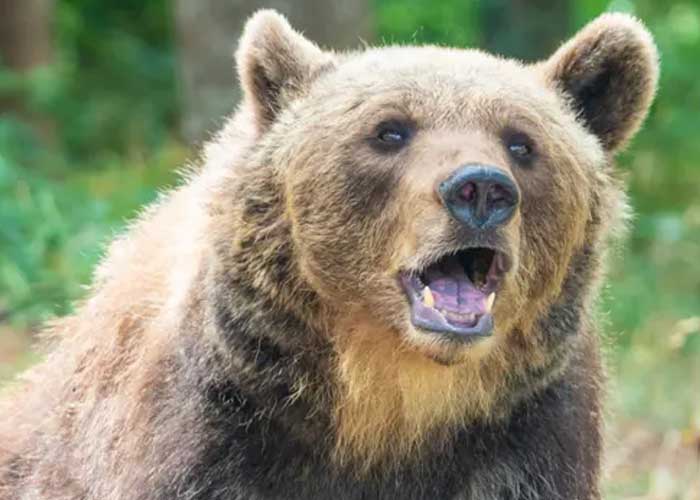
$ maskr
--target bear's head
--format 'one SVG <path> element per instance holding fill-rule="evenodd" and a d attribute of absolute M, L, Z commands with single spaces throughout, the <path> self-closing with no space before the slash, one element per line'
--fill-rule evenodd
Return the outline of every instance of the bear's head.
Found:
<path fill-rule="evenodd" d="M 657 52 L 649 34 L 639 22 L 627 15 L 603 14 L 542 63 L 526 64 L 476 51 L 431 46 L 370 48 L 346 54 L 324 51 L 293 30 L 279 14 L 262 10 L 248 22 L 236 56 L 244 97 L 239 120 L 251 124 L 250 145 L 234 170 L 229 199 L 237 199 L 238 213 L 225 242 L 233 242 L 231 264 L 248 285 L 325 332 L 339 353 L 338 368 L 353 393 L 367 389 L 359 406 L 387 407 L 384 420 L 397 421 L 385 400 L 392 399 L 414 418 L 414 432 L 441 419 L 439 407 L 460 419 L 465 408 L 444 403 L 473 393 L 479 407 L 498 397 L 494 387 L 508 383 L 514 370 L 545 366 L 552 340 L 544 338 L 541 325 L 555 305 L 569 312 L 571 331 L 560 335 L 576 334 L 576 316 L 590 305 L 608 237 L 626 213 L 624 193 L 610 162 L 638 129 L 655 94 L 658 72 Z M 399 390 L 382 394 L 374 377 L 394 378 Z M 356 431 L 373 439 L 367 427 Z M 379 391 L 376 400 L 366 394 Z"/>

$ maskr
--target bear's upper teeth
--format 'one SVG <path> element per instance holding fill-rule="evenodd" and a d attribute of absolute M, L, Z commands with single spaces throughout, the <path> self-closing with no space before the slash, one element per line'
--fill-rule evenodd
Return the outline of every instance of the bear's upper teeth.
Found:
<path fill-rule="evenodd" d="M 426 286 L 423 290 L 423 301 L 426 306 L 432 308 L 434 307 L 435 303 L 434 297 L 432 292 L 428 286 Z"/>
<path fill-rule="evenodd" d="M 495 299 L 495 292 L 493 292 L 487 297 L 486 302 L 486 312 L 489 313 L 491 312 Z"/>

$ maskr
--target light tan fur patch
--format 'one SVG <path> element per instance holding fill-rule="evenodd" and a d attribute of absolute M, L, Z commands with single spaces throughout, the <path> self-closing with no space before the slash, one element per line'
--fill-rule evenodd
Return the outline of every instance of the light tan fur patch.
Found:
<path fill-rule="evenodd" d="M 507 366 L 498 349 L 488 345 L 498 341 L 489 338 L 470 350 L 469 359 L 459 364 L 448 366 L 432 360 L 412 347 L 404 346 L 396 333 L 373 326 L 370 321 L 346 323 L 337 348 L 337 404 L 334 416 L 336 420 L 336 459 L 343 463 L 360 461 L 360 469 L 366 469 L 381 460 L 401 461 L 419 449 L 426 439 L 442 440 L 450 436 L 454 429 L 477 417 L 489 419 L 493 414 L 492 407 L 500 385 L 506 380 L 502 376 Z"/>

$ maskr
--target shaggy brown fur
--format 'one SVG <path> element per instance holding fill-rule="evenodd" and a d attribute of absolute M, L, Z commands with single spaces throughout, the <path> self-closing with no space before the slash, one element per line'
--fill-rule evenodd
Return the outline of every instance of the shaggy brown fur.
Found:
<path fill-rule="evenodd" d="M 601 369 L 593 311 L 610 237 L 620 232 L 627 210 L 622 187 L 613 170 L 612 157 L 638 129 L 655 93 L 658 69 L 656 49 L 642 24 L 625 15 L 602 15 L 542 64 L 526 65 L 476 51 L 429 47 L 386 47 L 345 54 L 326 53 L 292 30 L 281 16 L 266 10 L 250 19 L 236 54 L 245 98 L 241 108 L 206 149 L 203 163 L 181 186 L 152 206 L 112 247 L 97 272 L 90 295 L 74 315 L 57 321 L 47 331 L 47 359 L 17 380 L 0 403 L 0 499 L 161 499 L 328 498 L 599 499 Z M 510 256 L 512 264 L 494 306 L 494 333 L 473 343 L 457 343 L 414 327 L 397 273 L 421 268 L 466 244 L 488 245 Z M 495 164 L 518 185 L 521 201 L 513 220 L 488 234 L 470 232 L 452 218 L 436 194 L 436 186 L 462 164 Z M 405 148 L 389 151 L 376 141 L 377 125 L 389 121 L 402 123 L 413 133 Z M 518 164 L 504 147 L 513 133 L 526 133 L 535 150 L 528 164 Z"/>

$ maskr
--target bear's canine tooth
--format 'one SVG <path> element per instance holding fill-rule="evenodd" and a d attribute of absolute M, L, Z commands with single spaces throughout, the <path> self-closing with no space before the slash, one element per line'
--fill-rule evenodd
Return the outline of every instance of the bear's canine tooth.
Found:
<path fill-rule="evenodd" d="M 489 313 L 491 312 L 495 298 L 495 292 L 493 292 L 487 297 L 486 302 L 486 312 Z"/>
<path fill-rule="evenodd" d="M 423 291 L 423 301 L 425 305 L 431 308 L 433 308 L 435 304 L 434 297 L 432 292 L 429 287 L 430 286 L 426 286 Z"/>

